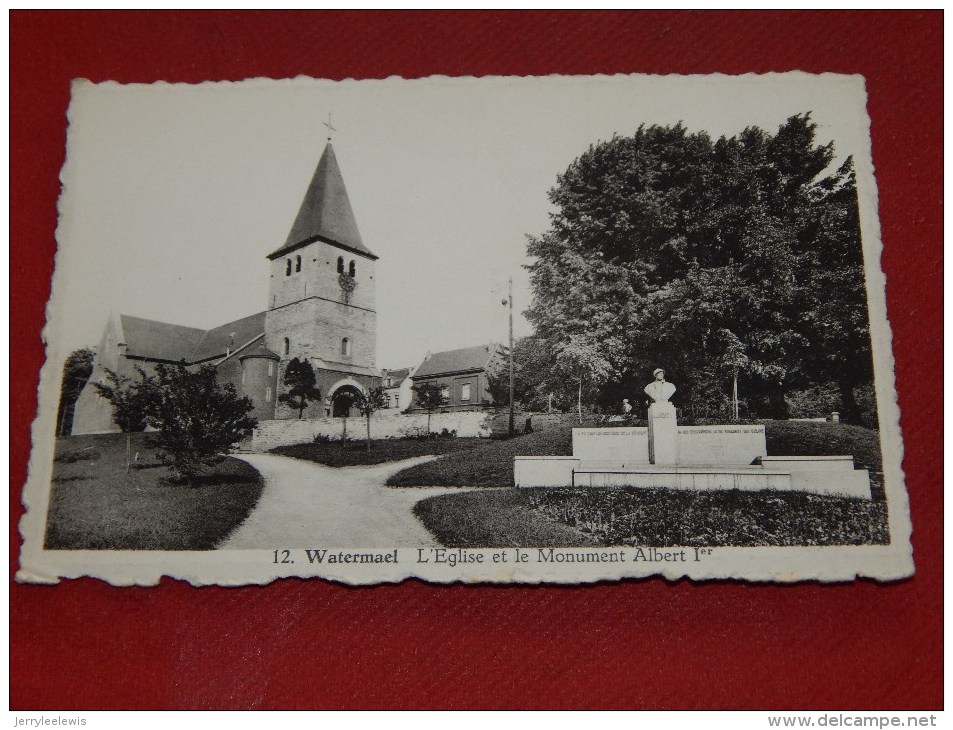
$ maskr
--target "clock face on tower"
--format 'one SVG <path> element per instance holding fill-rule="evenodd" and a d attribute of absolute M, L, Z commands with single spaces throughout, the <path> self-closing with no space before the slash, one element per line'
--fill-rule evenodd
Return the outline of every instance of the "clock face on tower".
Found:
<path fill-rule="evenodd" d="M 350 297 L 356 287 L 356 278 L 352 275 L 343 272 L 339 274 L 339 284 L 342 291 L 342 299 L 345 304 L 349 303 Z"/>

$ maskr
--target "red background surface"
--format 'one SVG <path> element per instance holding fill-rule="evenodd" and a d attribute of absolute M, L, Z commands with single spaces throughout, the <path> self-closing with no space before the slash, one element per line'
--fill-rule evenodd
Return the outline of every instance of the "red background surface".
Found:
<path fill-rule="evenodd" d="M 11 708 L 501 708 L 937 708 L 942 706 L 942 507 L 941 398 L 942 14 L 935 12 L 893 13 L 356 13 L 11 13 Z M 433 587 L 415 581 L 375 588 L 349 588 L 317 581 L 285 580 L 266 587 L 197 589 L 169 579 L 154 588 L 115 588 L 87 578 L 51 587 L 13 584 L 20 540 L 16 531 L 43 350 L 39 335 L 52 271 L 59 170 L 63 162 L 69 82 L 74 77 L 125 82 L 182 81 L 309 75 L 334 79 L 430 75 L 764 72 L 794 69 L 863 74 L 867 79 L 897 377 L 906 449 L 905 468 L 913 518 L 916 578 L 886 586 L 864 581 L 837 586 L 668 583 L 657 579 L 584 587 Z"/>

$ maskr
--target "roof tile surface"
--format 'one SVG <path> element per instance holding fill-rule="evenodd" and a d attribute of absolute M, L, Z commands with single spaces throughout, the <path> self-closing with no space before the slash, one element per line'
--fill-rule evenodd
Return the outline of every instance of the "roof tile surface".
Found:
<path fill-rule="evenodd" d="M 485 369 L 499 348 L 495 343 L 491 344 L 434 353 L 420 365 L 413 377 L 415 380 L 424 377 L 451 373 Z"/>
<path fill-rule="evenodd" d="M 325 148 L 304 197 L 295 220 L 284 245 L 268 257 L 273 258 L 315 240 L 322 240 L 340 245 L 373 258 L 378 258 L 364 246 L 332 146 L 329 142 Z"/>

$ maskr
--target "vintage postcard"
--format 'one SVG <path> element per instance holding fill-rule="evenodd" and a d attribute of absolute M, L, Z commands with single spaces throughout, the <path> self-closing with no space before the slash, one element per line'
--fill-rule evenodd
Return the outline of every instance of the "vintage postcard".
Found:
<path fill-rule="evenodd" d="M 914 573 L 894 378 L 864 80 L 860 76 L 788 74 L 738 76 L 630 76 L 332 81 L 304 79 L 185 85 L 74 82 L 57 234 L 58 246 L 25 507 L 19 580 L 38 583 L 89 575 L 119 585 L 151 585 L 166 575 L 201 585 L 257 584 L 295 575 L 364 585 L 416 577 L 432 582 L 579 583 L 650 576 L 782 581 L 904 578 Z"/>

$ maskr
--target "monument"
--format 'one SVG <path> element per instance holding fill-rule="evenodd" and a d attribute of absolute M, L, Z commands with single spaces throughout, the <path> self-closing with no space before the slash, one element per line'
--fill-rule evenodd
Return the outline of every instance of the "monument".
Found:
<path fill-rule="evenodd" d="M 677 442 L 677 423 L 675 407 L 669 400 L 676 390 L 675 385 L 665 380 L 665 371 L 659 367 L 653 374 L 655 379 L 645 387 L 644 391 L 652 400 L 648 410 L 648 442 L 650 463 L 657 465 L 671 465 L 678 463 Z"/>
<path fill-rule="evenodd" d="M 675 385 L 665 380 L 665 369 L 658 368 L 644 391 L 650 398 L 647 427 L 574 428 L 572 436 L 573 456 L 514 457 L 514 482 L 517 487 L 655 487 L 691 489 L 793 490 L 871 498 L 869 475 L 865 469 L 854 469 L 853 456 L 768 456 L 764 425 L 729 424 L 709 426 L 678 426 L 676 408 L 669 400 L 676 391 Z"/>

